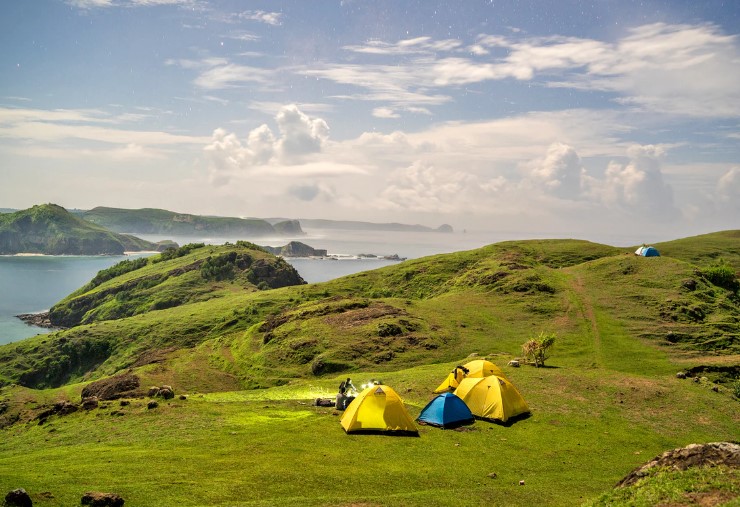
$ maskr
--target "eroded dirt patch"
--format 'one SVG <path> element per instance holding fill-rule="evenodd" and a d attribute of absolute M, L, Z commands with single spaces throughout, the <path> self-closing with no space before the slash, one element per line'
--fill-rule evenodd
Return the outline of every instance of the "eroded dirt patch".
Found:
<path fill-rule="evenodd" d="M 325 318 L 326 323 L 335 327 L 347 329 L 364 325 L 373 320 L 384 317 L 393 316 L 406 315 L 406 312 L 390 305 L 379 303 L 375 303 L 365 308 L 359 308 L 346 311 L 342 313 L 329 316 Z"/>

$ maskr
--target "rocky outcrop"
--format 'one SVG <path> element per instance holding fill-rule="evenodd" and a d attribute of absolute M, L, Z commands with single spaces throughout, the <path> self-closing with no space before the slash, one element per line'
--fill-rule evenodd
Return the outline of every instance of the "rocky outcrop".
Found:
<path fill-rule="evenodd" d="M 175 395 L 172 387 L 168 385 L 164 385 L 159 387 L 155 386 L 149 388 L 148 395 L 150 397 L 160 397 L 166 400 L 174 398 Z"/>
<path fill-rule="evenodd" d="M 21 314 L 15 316 L 24 322 L 29 325 L 46 328 L 54 328 L 50 318 L 50 314 L 47 310 L 46 312 L 42 312 L 29 314 Z"/>
<path fill-rule="evenodd" d="M 704 444 L 691 444 L 686 447 L 670 450 L 655 458 L 646 464 L 639 467 L 631 472 L 617 484 L 617 487 L 630 486 L 649 474 L 650 470 L 656 467 L 667 467 L 677 470 L 685 470 L 691 467 L 700 466 L 714 466 L 723 465 L 737 468 L 740 467 L 740 445 L 729 442 L 716 442 Z"/>
<path fill-rule="evenodd" d="M 9 507 L 32 507 L 32 500 L 24 488 L 18 488 L 7 493 L 4 500 L 4 506 Z"/>
<path fill-rule="evenodd" d="M 82 390 L 81 395 L 82 399 L 96 398 L 99 400 L 113 400 L 121 398 L 139 397 L 144 394 L 139 390 L 140 385 L 140 381 L 138 376 L 131 374 L 124 374 L 111 377 L 90 383 Z"/>
<path fill-rule="evenodd" d="M 123 498 L 114 493 L 94 492 L 86 492 L 81 499 L 81 505 L 87 505 L 93 507 L 121 507 L 125 504 Z"/>
<path fill-rule="evenodd" d="M 315 249 L 312 247 L 301 242 L 293 241 L 281 247 L 275 247 L 265 246 L 263 248 L 274 255 L 279 255 L 285 257 L 325 257 L 327 254 L 327 250 L 323 249 Z"/>

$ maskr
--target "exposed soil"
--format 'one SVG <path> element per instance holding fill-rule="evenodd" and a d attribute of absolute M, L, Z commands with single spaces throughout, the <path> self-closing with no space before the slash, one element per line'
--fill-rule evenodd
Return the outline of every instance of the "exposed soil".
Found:
<path fill-rule="evenodd" d="M 406 313 L 400 309 L 386 304 L 379 303 L 363 308 L 359 308 L 326 317 L 326 323 L 339 328 L 350 328 L 364 325 L 371 321 L 382 317 L 391 316 L 405 315 Z"/>
<path fill-rule="evenodd" d="M 124 397 L 138 397 L 143 395 L 143 391 L 140 390 L 140 383 L 138 375 L 124 374 L 111 377 L 90 383 L 82 391 L 81 395 L 83 399 L 95 397 L 100 400 L 112 400 Z"/>
<path fill-rule="evenodd" d="M 146 352 L 141 355 L 131 367 L 140 367 L 145 365 L 157 363 L 161 363 L 167 360 L 170 353 L 174 352 L 178 349 L 175 347 L 164 348 L 166 349 L 151 350 Z"/>

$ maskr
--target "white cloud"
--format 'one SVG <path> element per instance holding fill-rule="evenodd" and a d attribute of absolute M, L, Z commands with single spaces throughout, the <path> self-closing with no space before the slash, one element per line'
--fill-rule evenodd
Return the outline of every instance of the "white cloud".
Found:
<path fill-rule="evenodd" d="M 282 14 L 278 12 L 271 12 L 259 10 L 254 11 L 245 11 L 236 15 L 237 18 L 241 20 L 247 20 L 256 21 L 274 26 L 280 26 Z"/>
<path fill-rule="evenodd" d="M 373 110 L 372 114 L 374 117 L 387 119 L 398 118 L 401 116 L 391 108 L 387 107 L 378 107 Z"/>
<path fill-rule="evenodd" d="M 112 0 L 67 0 L 66 3 L 71 6 L 80 9 L 84 10 L 96 8 L 107 7 L 111 7 L 114 5 Z"/>
<path fill-rule="evenodd" d="M 531 164 L 530 172 L 528 176 L 530 182 L 547 193 L 563 199 L 575 200 L 581 196 L 583 184 L 582 179 L 585 173 L 581 160 L 573 147 L 562 143 L 554 143 L 549 147 L 545 157 Z"/>
<path fill-rule="evenodd" d="M 146 115 L 128 114 L 109 115 L 101 111 L 87 110 L 63 110 L 17 109 L 0 108 L 0 138 L 4 138 L 41 143 L 75 140 L 94 141 L 125 146 L 132 145 L 145 146 L 199 144 L 205 141 L 203 137 L 180 135 L 159 131 L 135 130 L 126 130 L 112 127 L 109 125 L 146 119 Z"/>
<path fill-rule="evenodd" d="M 633 144 L 628 151 L 630 161 L 626 166 L 612 161 L 607 168 L 601 191 L 601 197 L 608 206 L 616 207 L 631 215 L 640 215 L 651 220 L 664 220 L 676 218 L 680 212 L 674 206 L 672 188 L 664 182 L 661 170 L 660 158 L 665 154 L 661 147 L 650 145 L 642 146 Z"/>
<path fill-rule="evenodd" d="M 539 37 L 480 35 L 475 44 L 466 46 L 456 39 L 434 40 L 428 36 L 388 43 L 374 39 L 362 45 L 344 46 L 345 50 L 354 53 L 372 54 L 396 60 L 391 63 L 335 64 L 304 70 L 305 74 L 365 89 L 366 93 L 349 94 L 347 98 L 390 102 L 396 106 L 420 104 L 438 105 L 450 100 L 446 88 L 494 80 L 543 80 L 547 86 L 612 92 L 617 102 L 638 106 L 645 110 L 672 114 L 707 117 L 732 117 L 740 114 L 740 74 L 738 37 L 725 35 L 716 24 L 676 25 L 657 23 L 634 28 L 624 37 L 612 43 L 598 40 L 563 36 Z M 494 55 L 489 54 L 491 49 L 497 49 Z"/>
<path fill-rule="evenodd" d="M 720 207 L 729 209 L 732 211 L 740 213 L 740 165 L 730 169 L 724 174 L 719 179 L 716 186 L 716 190 L 717 202 Z M 738 215 L 735 215 L 735 219 L 738 219 Z"/>
<path fill-rule="evenodd" d="M 272 71 L 260 68 L 229 63 L 214 66 L 204 71 L 194 80 L 194 84 L 199 87 L 209 90 L 224 89 L 242 87 L 249 83 L 253 83 L 264 84 L 269 82 L 272 75 Z"/>
<path fill-rule="evenodd" d="M 321 175 L 327 176 L 359 171 L 355 166 L 343 164 L 329 159 L 322 162 L 309 161 L 308 156 L 320 153 L 329 136 L 329 127 L 323 119 L 309 117 L 293 104 L 282 107 L 275 117 L 280 136 L 276 137 L 268 125 L 264 124 L 249 133 L 245 143 L 241 142 L 236 135 L 220 128 L 214 131 L 211 141 L 204 149 L 210 161 L 211 180 L 217 184 L 227 183 L 233 177 L 249 171 L 253 174 L 278 174 L 302 176 Z"/>
<path fill-rule="evenodd" d="M 406 210 L 415 212 L 440 213 L 461 212 L 461 206 L 465 201 L 470 189 L 476 187 L 473 176 L 460 171 L 438 170 L 433 166 L 417 161 L 410 166 L 394 174 L 390 183 L 380 194 L 377 205 L 382 208 Z"/>
<path fill-rule="evenodd" d="M 276 115 L 276 121 L 282 137 L 278 142 L 277 147 L 283 157 L 289 160 L 299 160 L 304 155 L 321 151 L 322 145 L 329 137 L 329 127 L 323 119 L 318 118 L 312 119 L 298 109 L 297 105 L 287 105 Z"/>

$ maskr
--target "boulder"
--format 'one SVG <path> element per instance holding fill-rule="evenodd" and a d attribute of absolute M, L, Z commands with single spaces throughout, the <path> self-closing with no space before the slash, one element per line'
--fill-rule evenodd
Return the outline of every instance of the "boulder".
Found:
<path fill-rule="evenodd" d="M 84 398 L 96 397 L 100 400 L 112 400 L 127 397 L 137 397 L 143 394 L 139 391 L 140 381 L 138 376 L 131 374 L 124 374 L 111 377 L 90 383 L 82 390 L 81 397 Z"/>
<path fill-rule="evenodd" d="M 32 502 L 30 497 L 26 491 L 22 488 L 18 488 L 7 493 L 5 497 L 4 505 L 8 507 L 32 507 Z"/>
<path fill-rule="evenodd" d="M 159 393 L 160 388 L 155 386 L 153 386 L 149 388 L 147 395 L 150 397 L 156 397 Z"/>
<path fill-rule="evenodd" d="M 160 387 L 159 392 L 159 396 L 160 396 L 165 399 L 165 400 L 174 398 L 175 395 L 173 390 L 171 386 L 165 385 L 164 385 Z"/>
<path fill-rule="evenodd" d="M 674 449 L 663 453 L 644 465 L 635 469 L 618 483 L 617 487 L 630 486 L 649 474 L 650 470 L 655 467 L 667 467 L 676 470 L 684 470 L 696 466 L 711 466 L 724 465 L 740 469 L 740 445 L 730 442 L 716 442 L 704 444 L 691 444 L 683 448 Z"/>
<path fill-rule="evenodd" d="M 81 499 L 81 505 L 88 505 L 94 507 L 119 507 L 124 505 L 124 500 L 118 495 L 113 493 L 93 492 L 86 492 Z"/>
<path fill-rule="evenodd" d="M 99 404 L 98 398 L 96 397 L 90 397 L 88 398 L 84 398 L 81 405 L 84 410 L 91 410 L 97 408 Z"/>
<path fill-rule="evenodd" d="M 153 400 L 151 401 L 149 401 L 147 405 L 147 409 L 153 409 L 158 407 L 158 402 L 157 402 Z"/>

